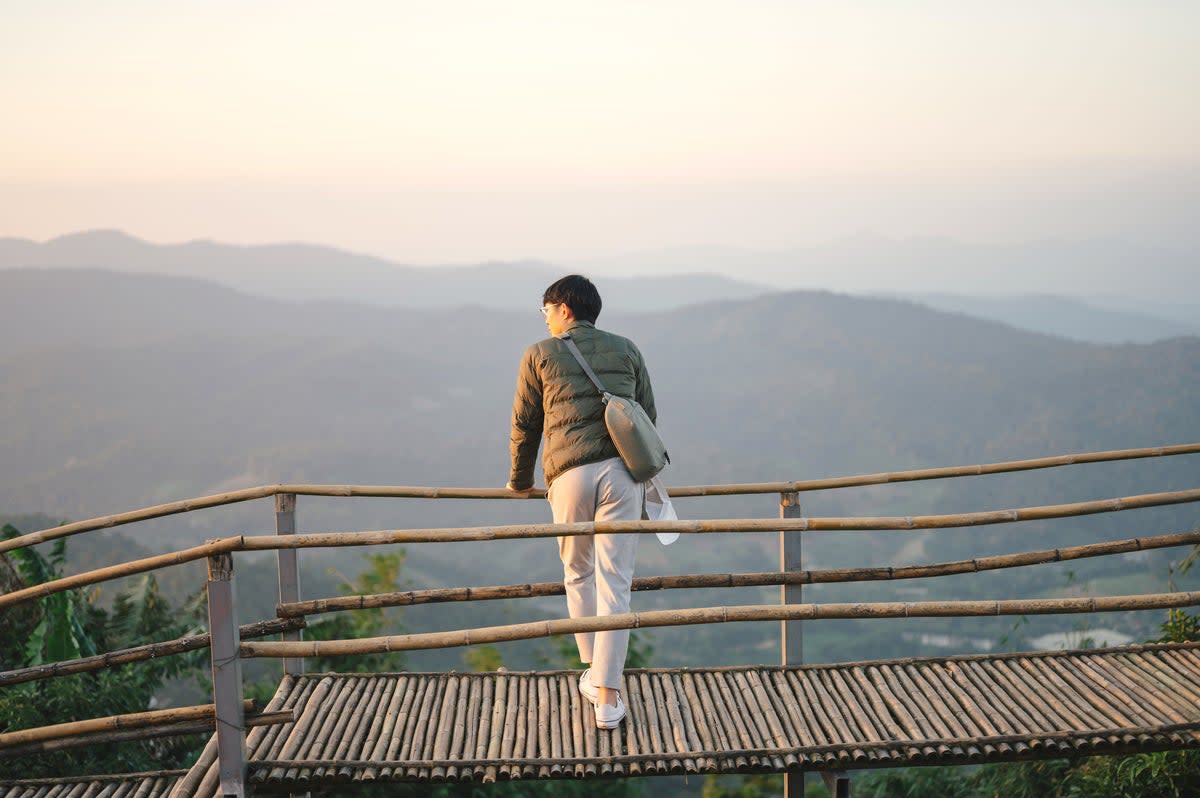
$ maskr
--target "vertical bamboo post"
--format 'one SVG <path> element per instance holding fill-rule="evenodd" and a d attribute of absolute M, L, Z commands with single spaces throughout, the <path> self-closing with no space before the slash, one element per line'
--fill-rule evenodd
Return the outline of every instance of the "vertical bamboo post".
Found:
<path fill-rule="evenodd" d="M 232 554 L 228 552 L 209 557 L 207 590 L 212 680 L 214 695 L 217 744 L 222 795 L 228 798 L 245 798 L 246 747 L 241 666 L 239 654 L 239 637 L 235 606 L 236 602 Z"/>
<path fill-rule="evenodd" d="M 797 665 L 802 662 L 802 642 L 801 621 L 781 621 L 781 661 L 782 666 Z M 783 573 L 803 570 L 801 533 L 779 531 L 780 568 Z M 782 492 L 780 496 L 779 514 L 781 519 L 801 518 L 801 509 L 798 492 Z M 783 798 L 802 798 L 804 794 L 804 777 L 802 773 L 784 773 Z M 780 585 L 780 600 L 783 605 L 803 603 L 801 585 Z"/>
<path fill-rule="evenodd" d="M 298 561 L 299 549 L 281 549 L 277 550 L 279 599 L 282 604 L 300 601 L 300 579 Z M 296 495 L 288 493 L 275 495 L 275 508 L 277 535 L 295 535 L 296 528 L 295 517 Z M 283 658 L 283 669 L 285 674 L 298 675 L 304 673 L 304 658 Z M 298 641 L 302 639 L 301 629 L 283 633 L 282 639 L 286 641 Z"/>

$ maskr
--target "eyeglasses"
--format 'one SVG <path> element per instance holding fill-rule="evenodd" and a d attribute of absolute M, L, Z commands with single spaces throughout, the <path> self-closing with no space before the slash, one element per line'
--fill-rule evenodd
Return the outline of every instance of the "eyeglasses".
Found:
<path fill-rule="evenodd" d="M 551 304 L 545 304 L 540 307 L 540 311 L 543 317 L 547 317 L 552 307 L 560 303 L 555 303 Z"/>

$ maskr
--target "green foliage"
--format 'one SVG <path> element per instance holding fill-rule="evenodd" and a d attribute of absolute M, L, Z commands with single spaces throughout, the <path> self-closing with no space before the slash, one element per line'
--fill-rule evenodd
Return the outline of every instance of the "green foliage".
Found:
<path fill-rule="evenodd" d="M 402 633 L 398 608 L 373 608 L 330 614 L 318 622 L 310 623 L 305 630 L 305 637 L 310 640 L 358 639 Z M 352 580 L 343 577 L 338 589 L 342 595 L 364 595 L 399 591 L 401 587 L 401 575 L 406 553 L 401 550 L 390 553 L 363 555 L 369 567 Z M 308 660 L 310 670 L 314 672 L 375 672 L 404 670 L 404 655 L 398 651 L 372 654 L 332 657 L 314 657 Z"/>
<path fill-rule="evenodd" d="M 160 592 L 153 576 L 147 575 L 116 597 L 111 610 L 104 610 L 77 590 L 44 597 L 36 603 L 36 612 L 25 618 L 28 632 L 26 645 L 6 647 L 0 654 L 6 668 L 17 668 L 70 659 L 176 637 L 186 633 L 186 626 Z M 34 728 L 72 720 L 144 711 L 153 707 L 155 693 L 168 678 L 188 674 L 201 657 L 183 655 L 159 658 L 95 672 L 24 683 L 0 690 L 0 731 Z M 97 745 L 0 761 L 0 778 L 146 770 L 188 764 L 193 758 L 199 739 L 184 737 Z M 32 548 L 19 549 L 5 555 L 5 562 L 15 565 L 24 587 L 60 578 L 66 550 L 65 538 L 55 542 L 48 559 Z M 3 529 L 5 539 L 18 533 L 10 525 Z"/>
<path fill-rule="evenodd" d="M 1168 618 L 1160 627 L 1162 634 L 1155 642 L 1183 642 L 1200 641 L 1200 617 L 1181 608 L 1168 610 Z M 1200 558 L 1200 545 L 1196 545 L 1181 563 L 1169 565 L 1168 576 L 1168 585 L 1171 590 L 1176 590 L 1175 579 L 1176 575 L 1185 575 Z"/>
<path fill-rule="evenodd" d="M 1182 609 L 1169 609 L 1167 620 L 1162 623 L 1160 627 L 1162 633 L 1160 637 L 1156 638 L 1154 642 L 1183 642 L 1200 641 L 1200 616 L 1189 613 Z"/>
<path fill-rule="evenodd" d="M 468 648 L 463 652 L 463 661 L 468 669 L 475 672 L 485 672 L 496 671 L 503 667 L 503 660 L 499 649 L 491 645 L 482 645 Z"/>
<path fill-rule="evenodd" d="M 989 798 L 1000 796 L 1007 798 L 1044 798 L 1071 795 L 1073 770 L 1079 760 L 1056 759 L 1009 763 L 998 763 L 985 766 L 974 772 L 967 772 L 965 781 L 967 789 L 962 795 Z M 961 769 L 947 769 L 947 773 L 959 773 Z"/>
<path fill-rule="evenodd" d="M 96 654 L 96 647 L 78 619 L 81 614 L 85 614 L 80 593 L 73 591 L 53 594 L 39 600 L 36 624 L 15 640 L 25 640 L 22 652 L 13 647 L 0 654 L 0 659 L 11 667 L 31 666 Z M 16 549 L 7 556 L 14 560 L 19 580 L 26 585 L 40 584 L 59 577 L 66 557 L 66 538 L 59 538 L 53 545 L 48 560 L 32 548 Z M 0 534 L 5 540 L 21 534 L 12 525 L 5 525 Z"/>
<path fill-rule="evenodd" d="M 573 635 L 557 635 L 547 638 L 552 653 L 539 652 L 538 660 L 546 668 L 562 668 L 570 670 L 581 670 L 587 667 L 579 658 L 577 646 Z M 651 667 L 654 648 L 644 633 L 638 630 L 631 630 L 625 666 L 627 668 L 642 668 Z"/>
<path fill-rule="evenodd" d="M 867 798 L 922 798 L 926 796 L 936 795 L 942 798 L 973 798 L 980 794 L 973 788 L 970 777 L 965 777 L 959 768 L 911 768 L 899 770 L 887 770 L 869 774 L 855 779 L 853 794 Z"/>
<path fill-rule="evenodd" d="M 1069 795 L 1090 798 L 1124 798 L 1131 795 L 1140 798 L 1181 798 L 1200 794 L 1200 752 L 1192 750 L 1135 754 L 1123 757 L 1099 757 L 1082 762 L 1073 777 L 1073 788 Z"/>
<path fill-rule="evenodd" d="M 654 648 L 645 634 L 636 630 L 631 630 L 626 661 L 626 668 L 642 668 L 651 667 Z"/>
<path fill-rule="evenodd" d="M 783 776 L 776 774 L 755 774 L 737 777 L 710 775 L 705 777 L 701 793 L 702 798 L 764 798 L 781 795 L 783 788 Z"/>

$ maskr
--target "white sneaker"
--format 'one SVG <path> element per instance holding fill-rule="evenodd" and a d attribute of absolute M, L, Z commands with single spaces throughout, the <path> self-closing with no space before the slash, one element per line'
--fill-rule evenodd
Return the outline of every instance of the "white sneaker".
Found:
<path fill-rule="evenodd" d="M 617 727 L 626 716 L 626 709 L 618 693 L 615 705 L 611 705 L 599 703 L 594 703 L 594 708 L 596 720 L 596 726 L 601 729 L 612 729 Z"/>
<path fill-rule="evenodd" d="M 595 704 L 598 698 L 598 689 L 590 682 L 590 667 L 581 674 L 579 681 L 579 690 L 581 694 L 591 702 Z"/>

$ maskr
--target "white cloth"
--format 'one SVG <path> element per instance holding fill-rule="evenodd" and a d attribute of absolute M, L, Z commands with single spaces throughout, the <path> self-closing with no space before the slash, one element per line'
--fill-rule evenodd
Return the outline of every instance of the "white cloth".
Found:
<path fill-rule="evenodd" d="M 646 494 L 643 518 L 652 521 L 666 521 L 677 520 L 677 515 L 667 489 L 659 477 L 655 476 L 646 483 Z M 656 532 L 656 536 L 662 545 L 669 545 L 679 538 L 679 532 Z"/>
<path fill-rule="evenodd" d="M 563 565 L 568 611 L 571 618 L 609 615 L 629 612 L 638 534 L 596 534 L 558 537 L 559 551 Z M 558 475 L 550 485 L 547 495 L 555 523 L 627 520 L 640 520 L 644 509 L 646 484 L 635 482 L 620 457 L 574 467 Z M 619 689 L 628 648 L 629 634 L 628 629 L 579 633 L 575 637 L 581 662 L 591 664 L 591 681 L 593 685 Z"/>

